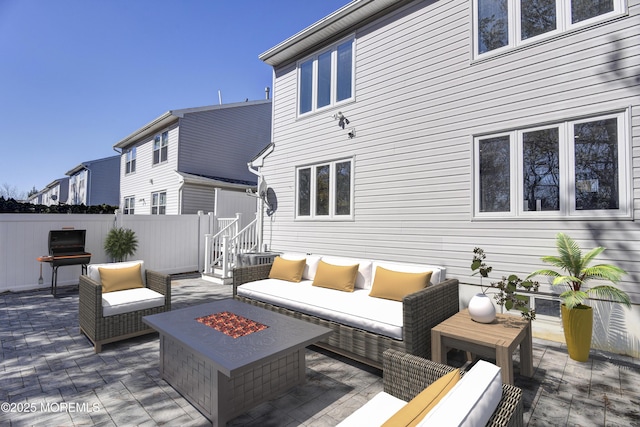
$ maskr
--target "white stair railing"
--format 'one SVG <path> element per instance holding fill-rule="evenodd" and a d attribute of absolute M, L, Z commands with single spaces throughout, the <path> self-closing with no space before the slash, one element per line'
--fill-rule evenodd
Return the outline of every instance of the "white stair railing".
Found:
<path fill-rule="evenodd" d="M 228 218 L 220 219 L 219 223 L 224 225 L 222 229 L 214 235 L 208 234 L 205 237 L 205 274 L 213 274 L 216 269 L 219 269 L 223 278 L 230 278 L 232 270 L 236 263 L 239 254 L 256 251 L 258 247 L 257 231 L 258 233 L 257 218 L 241 230 L 239 228 L 240 214 L 236 214 L 236 218 Z"/>

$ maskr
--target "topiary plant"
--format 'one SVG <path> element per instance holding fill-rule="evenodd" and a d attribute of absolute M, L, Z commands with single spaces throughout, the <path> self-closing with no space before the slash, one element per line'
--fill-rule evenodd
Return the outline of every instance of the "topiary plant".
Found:
<path fill-rule="evenodd" d="M 105 239 L 104 248 L 105 252 L 111 257 L 114 262 L 122 262 L 129 256 L 135 254 L 138 244 L 137 238 L 133 230 L 119 227 L 115 227 L 109 231 Z"/>

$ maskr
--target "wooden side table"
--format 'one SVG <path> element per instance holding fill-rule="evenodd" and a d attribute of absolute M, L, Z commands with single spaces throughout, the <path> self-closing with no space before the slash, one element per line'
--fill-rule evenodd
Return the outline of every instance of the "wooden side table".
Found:
<path fill-rule="evenodd" d="M 495 320 L 489 324 L 478 323 L 472 320 L 466 308 L 433 328 L 431 332 L 432 352 L 432 361 L 447 364 L 447 351 L 453 347 L 482 357 L 495 358 L 497 364 L 501 369 L 503 383 L 510 384 L 514 383 L 512 355 L 515 349 L 520 346 L 520 374 L 529 377 L 533 376 L 532 335 L 531 328 L 531 322 L 512 315 L 498 314 Z"/>

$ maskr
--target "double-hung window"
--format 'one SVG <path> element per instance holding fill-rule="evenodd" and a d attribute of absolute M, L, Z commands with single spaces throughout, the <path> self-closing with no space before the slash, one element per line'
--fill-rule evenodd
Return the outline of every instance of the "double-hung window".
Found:
<path fill-rule="evenodd" d="M 153 165 L 168 161 L 167 160 L 168 154 L 168 131 L 164 131 L 161 135 L 156 135 L 154 139 L 153 148 Z"/>
<path fill-rule="evenodd" d="M 499 52 L 543 38 L 601 21 L 625 13 L 625 0 L 473 0 L 474 6 L 474 51 L 476 57 Z"/>
<path fill-rule="evenodd" d="M 604 216 L 631 217 L 630 179 L 628 169 L 629 148 L 626 112 L 622 112 L 488 135 L 474 138 L 474 162 L 475 218 L 506 217 L 533 217 Z"/>
<path fill-rule="evenodd" d="M 312 165 L 299 167 L 296 170 L 296 219 L 351 219 L 353 215 L 353 188 L 354 184 L 353 173 L 353 159 L 342 159 L 342 160 L 320 163 Z"/>
<path fill-rule="evenodd" d="M 124 200 L 123 214 L 134 214 L 135 212 L 135 197 L 125 197 Z"/>
<path fill-rule="evenodd" d="M 349 38 L 309 58 L 303 60 L 298 63 L 298 115 L 300 116 L 328 108 L 353 99 L 354 95 L 354 56 L 355 38 Z"/>
<path fill-rule="evenodd" d="M 125 174 L 135 173 L 136 169 L 136 147 L 133 147 L 125 151 Z"/>
<path fill-rule="evenodd" d="M 166 214 L 166 192 L 152 192 L 151 215 L 162 215 Z"/>

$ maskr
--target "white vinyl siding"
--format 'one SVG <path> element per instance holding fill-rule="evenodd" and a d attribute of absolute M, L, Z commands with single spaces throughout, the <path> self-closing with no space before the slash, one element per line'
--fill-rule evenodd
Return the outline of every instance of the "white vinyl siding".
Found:
<path fill-rule="evenodd" d="M 625 0 L 473 0 L 474 46 L 474 57 L 480 57 L 495 54 L 531 42 L 546 38 L 578 28 L 598 23 L 604 20 L 626 13 L 626 5 Z"/>
<path fill-rule="evenodd" d="M 627 112 L 596 116 L 475 138 L 474 147 L 475 218 L 513 217 L 534 218 L 554 216 L 559 217 L 629 217 L 631 213 L 631 203 L 628 192 L 631 180 L 627 167 L 629 156 L 629 144 L 627 132 Z"/>
<path fill-rule="evenodd" d="M 531 43 L 485 61 L 472 61 L 473 41 L 473 1 L 455 0 L 445 2 L 416 2 L 354 31 L 357 42 L 355 88 L 357 101 L 339 108 L 358 131 L 352 140 L 329 114 L 315 114 L 300 120 L 292 113 L 297 107 L 298 64 L 294 61 L 274 69 L 274 151 L 265 159 L 264 177 L 277 196 L 278 208 L 265 225 L 265 241 L 275 250 L 340 255 L 445 265 L 448 276 L 459 278 L 461 282 L 477 284 L 479 278 L 470 276 L 469 265 L 473 248 L 480 245 L 495 259 L 497 276 L 509 273 L 524 275 L 543 267 L 539 257 L 554 253 L 554 235 L 561 230 L 579 241 L 582 247 L 606 246 L 605 260 L 615 262 L 630 273 L 620 285 L 640 303 L 640 293 L 633 278 L 640 276 L 640 265 L 634 261 L 640 248 L 640 228 L 628 217 L 571 218 L 561 217 L 536 218 L 537 212 L 530 212 L 531 218 L 477 220 L 474 216 L 473 137 L 542 127 L 559 122 L 600 116 L 616 111 L 629 111 L 627 126 L 627 176 L 634 187 L 628 191 L 632 219 L 640 214 L 640 102 L 637 79 L 640 72 L 640 0 L 629 0 L 628 14 L 536 43 Z M 306 221 L 297 219 L 296 167 L 354 157 L 354 212 L 352 221 Z"/>
<path fill-rule="evenodd" d="M 298 106 L 297 111 L 299 116 L 323 110 L 333 106 L 337 106 L 354 98 L 354 77 L 355 39 L 351 37 L 336 44 L 314 55 L 299 62 L 298 67 Z"/>

